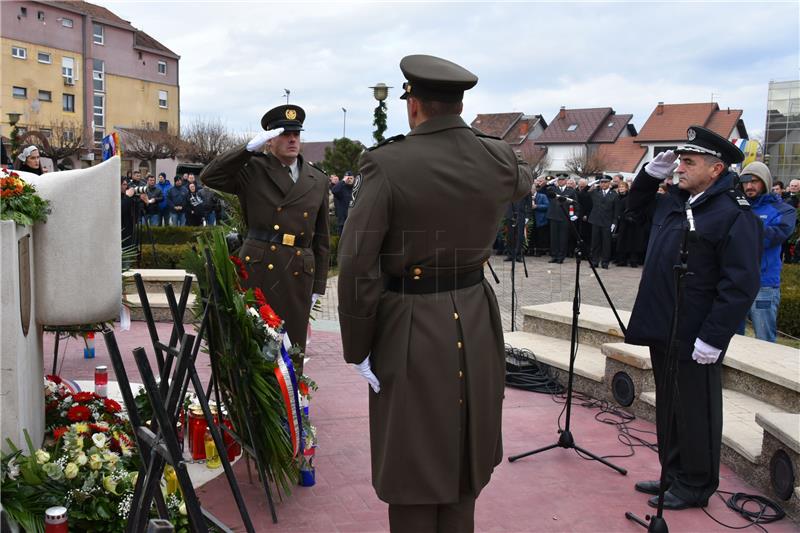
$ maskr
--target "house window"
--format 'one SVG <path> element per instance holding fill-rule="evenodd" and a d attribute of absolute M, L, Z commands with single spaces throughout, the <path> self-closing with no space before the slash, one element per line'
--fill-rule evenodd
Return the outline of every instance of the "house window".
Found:
<path fill-rule="evenodd" d="M 75 95 L 71 94 L 64 93 L 62 96 L 62 107 L 63 111 L 68 112 L 75 112 Z"/>
<path fill-rule="evenodd" d="M 27 57 L 27 52 L 26 48 L 22 47 L 12 46 L 12 57 L 22 59 L 26 59 Z"/>
<path fill-rule="evenodd" d="M 40 21 L 44 21 L 45 19 L 45 15 L 44 11 L 37 11 L 37 20 Z"/>
<path fill-rule="evenodd" d="M 159 124 L 159 131 L 162 132 L 167 132 L 169 127 L 168 122 L 160 121 Z"/>
<path fill-rule="evenodd" d="M 607 124 L 607 128 L 608 127 L 610 128 L 614 126 L 615 122 L 612 121 Z"/>
<path fill-rule="evenodd" d="M 104 131 L 103 129 L 95 129 L 94 132 L 94 143 L 99 146 L 102 142 L 102 141 L 105 136 Z"/>
<path fill-rule="evenodd" d="M 69 18 L 62 18 L 61 23 L 63 27 L 69 28 L 73 28 L 74 24 L 73 20 Z"/>
<path fill-rule="evenodd" d="M 25 99 L 27 98 L 27 89 L 24 87 L 13 86 L 12 89 L 12 94 L 14 98 Z"/>
<path fill-rule="evenodd" d="M 53 139 L 52 138 L 52 130 L 50 129 L 41 128 L 39 131 L 41 132 L 43 136 L 49 140 Z"/>
<path fill-rule="evenodd" d="M 62 57 L 62 75 L 64 78 L 65 84 L 70 85 L 74 85 L 74 80 L 77 79 L 75 68 L 75 62 L 74 58 L 68 57 Z"/>
<path fill-rule="evenodd" d="M 104 80 L 104 60 L 93 59 L 93 89 L 96 91 L 105 91 Z"/>
<path fill-rule="evenodd" d="M 96 128 L 104 128 L 105 124 L 104 115 L 104 106 L 105 96 L 99 93 L 95 93 L 93 99 L 93 123 Z"/>
<path fill-rule="evenodd" d="M 40 51 L 37 58 L 39 63 L 50 64 L 52 63 L 52 55 L 49 53 Z"/>
<path fill-rule="evenodd" d="M 168 74 L 167 73 L 167 63 L 163 61 L 159 61 L 158 64 L 158 73 L 164 75 Z"/>
<path fill-rule="evenodd" d="M 101 24 L 93 23 L 93 44 L 104 45 L 104 28 Z"/>
<path fill-rule="evenodd" d="M 51 102 L 52 100 L 52 91 L 40 90 L 38 92 L 38 98 L 40 101 Z"/>
<path fill-rule="evenodd" d="M 62 137 L 64 141 L 68 142 L 72 142 L 75 138 L 75 134 L 73 130 L 71 129 L 67 129 L 62 132 Z"/>
<path fill-rule="evenodd" d="M 566 131 L 571 132 L 576 131 L 578 124 L 570 124 L 567 129 Z"/>
<path fill-rule="evenodd" d="M 168 106 L 168 95 L 167 91 L 165 91 L 159 90 L 158 95 L 158 104 L 160 108 L 167 108 Z"/>
<path fill-rule="evenodd" d="M 25 17 L 27 16 L 27 7 L 20 7 L 20 16 Z"/>

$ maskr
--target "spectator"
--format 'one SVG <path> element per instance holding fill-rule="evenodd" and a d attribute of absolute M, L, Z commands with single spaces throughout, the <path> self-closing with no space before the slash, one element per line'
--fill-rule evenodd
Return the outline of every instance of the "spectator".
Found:
<path fill-rule="evenodd" d="M 525 231 L 532 202 L 532 196 L 530 193 L 518 201 L 509 203 L 505 214 L 506 230 L 506 256 L 505 261 L 512 261 L 516 258 L 517 262 L 522 262 L 525 243 Z"/>
<path fill-rule="evenodd" d="M 134 196 L 134 190 L 129 187 L 128 177 L 121 177 L 121 245 L 123 250 L 136 245 L 135 238 L 135 222 L 137 219 L 138 201 Z"/>
<path fill-rule="evenodd" d="M 608 269 L 611 256 L 611 240 L 612 232 L 616 229 L 615 214 L 617 209 L 618 197 L 617 193 L 611 189 L 611 178 L 607 176 L 601 176 L 599 179 L 600 187 L 591 192 L 592 208 L 588 220 L 592 227 L 591 260 L 594 266 L 601 265 L 603 269 Z"/>
<path fill-rule="evenodd" d="M 785 191 L 785 187 L 783 182 L 779 180 L 775 181 L 772 187 L 772 193 L 777 195 L 781 199 Z"/>
<path fill-rule="evenodd" d="M 204 217 L 207 225 L 212 226 L 216 225 L 216 220 L 217 210 L 219 206 L 219 196 L 214 190 L 208 187 L 198 187 L 197 188 L 198 193 L 203 200 L 204 204 Z"/>
<path fill-rule="evenodd" d="M 547 213 L 550 201 L 545 193 L 546 185 L 544 177 L 538 177 L 536 181 L 533 197 L 532 207 L 535 224 L 533 244 L 533 251 L 535 256 L 542 256 L 549 248 L 549 227 Z"/>
<path fill-rule="evenodd" d="M 186 213 L 186 225 L 191 226 L 202 226 L 205 215 L 205 203 L 203 198 L 198 191 L 197 186 L 195 182 L 190 182 L 188 188 L 188 210 Z"/>
<path fill-rule="evenodd" d="M 611 189 L 616 191 L 618 188 L 620 183 L 625 181 L 623 176 L 621 174 L 617 174 L 613 176 L 611 183 Z"/>
<path fill-rule="evenodd" d="M 147 188 L 145 193 L 140 194 L 140 198 L 145 205 L 146 206 L 143 215 L 151 226 L 156 226 L 159 224 L 160 214 L 159 205 L 163 198 L 163 194 L 160 188 L 157 186 L 155 177 L 151 175 L 148 175 L 147 180 Z"/>
<path fill-rule="evenodd" d="M 760 162 L 753 162 L 745 167 L 740 178 L 745 195 L 750 203 L 752 211 L 761 219 L 764 227 L 763 246 L 764 250 L 761 258 L 760 283 L 759 291 L 747 314 L 752 323 L 756 338 L 775 343 L 777 332 L 776 320 L 780 299 L 781 245 L 794 232 L 796 220 L 796 212 L 791 206 L 781 200 L 778 195 L 772 192 L 771 173 L 766 165 Z M 744 333 L 744 321 L 738 331 L 739 335 Z"/>
<path fill-rule="evenodd" d="M 186 186 L 184 186 L 182 177 L 179 175 L 175 177 L 175 182 L 174 187 L 170 188 L 167 194 L 167 200 L 170 219 L 170 224 L 174 226 L 182 226 L 186 225 L 186 215 L 188 204 L 188 199 L 189 193 Z"/>
<path fill-rule="evenodd" d="M 556 180 L 556 184 L 547 185 L 546 193 L 550 202 L 547 213 L 550 229 L 550 235 L 551 263 L 561 264 L 566 256 L 570 229 L 568 224 L 578 219 L 580 213 L 575 190 L 566 186 L 566 176 L 560 175 Z M 562 204 L 561 197 L 566 203 Z M 569 200 L 574 200 L 570 204 Z"/>
<path fill-rule="evenodd" d="M 800 206 L 800 179 L 792 179 L 790 182 L 786 192 L 785 192 L 783 197 L 784 201 L 796 209 Z"/>
<path fill-rule="evenodd" d="M 162 199 L 159 205 L 159 217 L 160 225 L 166 226 L 169 225 L 170 212 L 167 199 L 168 192 L 173 186 L 166 177 L 166 173 L 162 172 L 158 175 L 157 186 L 162 190 Z"/>
<path fill-rule="evenodd" d="M 620 181 L 617 191 L 619 198 L 615 215 L 617 254 L 617 266 L 624 266 L 637 267 L 643 262 L 648 236 L 646 216 L 646 210 L 642 218 L 627 212 L 629 185 L 627 181 Z"/>
<path fill-rule="evenodd" d="M 146 181 L 143 181 L 140 170 L 134 170 L 132 174 L 132 180 L 130 184 L 130 186 L 134 187 L 141 186 L 146 186 Z"/>
<path fill-rule="evenodd" d="M 590 249 L 591 243 L 591 225 L 588 220 L 592 207 L 591 190 L 588 184 L 588 179 L 582 177 L 578 183 L 578 188 L 576 192 L 577 198 L 580 208 L 581 215 L 578 222 L 578 228 L 581 238 L 584 242 L 587 248 Z"/>
<path fill-rule="evenodd" d="M 346 171 L 343 179 L 332 186 L 331 191 L 334 201 L 338 230 L 341 235 L 348 214 L 349 206 L 351 202 L 354 183 L 354 177 L 351 171 Z"/>
<path fill-rule="evenodd" d="M 35 145 L 29 145 L 17 156 L 21 163 L 18 170 L 39 175 L 44 174 L 41 166 L 39 150 Z"/>
<path fill-rule="evenodd" d="M 196 178 L 194 174 L 193 173 L 189 173 L 185 175 L 186 177 L 184 181 L 185 185 L 188 189 L 189 184 L 195 184 L 197 191 L 198 191 L 203 187 L 198 183 L 196 182 Z"/>

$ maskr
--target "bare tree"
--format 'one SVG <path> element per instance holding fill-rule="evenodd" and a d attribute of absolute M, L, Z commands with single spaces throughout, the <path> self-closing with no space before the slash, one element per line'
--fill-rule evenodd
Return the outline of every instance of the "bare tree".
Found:
<path fill-rule="evenodd" d="M 157 160 L 174 158 L 182 148 L 182 142 L 174 130 L 162 130 L 147 123 L 138 128 L 119 128 L 123 151 L 127 156 L 146 161 L 150 164 L 151 172 L 155 171 L 155 164 Z"/>
<path fill-rule="evenodd" d="M 600 150 L 593 149 L 588 146 L 584 149 L 574 150 L 565 164 L 567 170 L 572 173 L 584 178 L 603 172 L 607 166 L 607 162 L 606 158 Z"/>
<path fill-rule="evenodd" d="M 183 145 L 181 151 L 181 155 L 190 161 L 208 164 L 219 155 L 237 145 L 240 139 L 229 132 L 223 123 L 218 119 L 211 119 L 197 118 L 186 127 L 182 134 Z"/>
<path fill-rule="evenodd" d="M 80 124 L 70 121 L 63 121 L 46 125 L 34 124 L 31 129 L 38 131 L 41 141 L 40 154 L 45 157 L 52 159 L 56 169 L 61 169 L 60 161 L 76 154 L 83 148 L 83 130 Z M 46 135 L 44 132 L 50 132 Z"/>

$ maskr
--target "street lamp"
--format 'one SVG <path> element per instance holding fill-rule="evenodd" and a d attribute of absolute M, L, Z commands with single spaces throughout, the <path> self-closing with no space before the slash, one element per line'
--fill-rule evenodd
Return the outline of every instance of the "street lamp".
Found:
<path fill-rule="evenodd" d="M 19 150 L 19 133 L 17 125 L 21 116 L 21 113 L 12 112 L 8 112 L 7 114 L 11 128 L 10 135 L 9 135 L 11 151 L 12 158 L 18 154 Z"/>
<path fill-rule="evenodd" d="M 387 128 L 386 120 L 387 118 L 387 110 L 385 102 L 388 96 L 389 89 L 394 87 L 387 86 L 385 83 L 378 83 L 374 86 L 370 87 L 373 91 L 374 98 L 378 101 L 378 105 L 374 111 L 374 119 L 373 124 L 375 127 L 373 134 L 376 144 L 382 142 L 384 139 L 383 134 Z"/>
<path fill-rule="evenodd" d="M 8 112 L 7 115 L 9 119 L 9 123 L 11 127 L 15 127 L 19 120 L 22 114 L 14 112 Z"/>
<path fill-rule="evenodd" d="M 347 111 L 346 108 L 342 107 L 343 115 L 343 133 L 342 138 L 346 138 L 346 115 Z"/>
<path fill-rule="evenodd" d="M 284 88 L 284 95 L 283 95 L 286 99 L 286 105 L 290 104 L 289 103 L 289 98 L 291 91 L 288 89 Z"/>

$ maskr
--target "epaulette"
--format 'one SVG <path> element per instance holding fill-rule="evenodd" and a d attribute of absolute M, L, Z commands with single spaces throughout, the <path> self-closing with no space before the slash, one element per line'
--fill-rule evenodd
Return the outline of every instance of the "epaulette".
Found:
<path fill-rule="evenodd" d="M 385 139 L 376 145 L 369 148 L 366 150 L 371 151 L 386 145 L 403 140 L 405 137 L 404 133 L 394 136 Z"/>
<path fill-rule="evenodd" d="M 312 167 L 321 172 L 325 175 L 328 176 L 328 173 L 315 163 L 313 162 L 308 161 L 307 163 Z"/>
<path fill-rule="evenodd" d="M 486 138 L 494 139 L 499 140 L 503 140 L 499 137 L 498 137 L 486 134 L 479 130 L 475 128 L 471 128 L 471 129 L 476 136 Z"/>
<path fill-rule="evenodd" d="M 730 189 L 725 192 L 738 205 L 740 209 L 745 210 L 750 210 L 751 206 L 749 202 L 743 192 L 735 189 Z"/>

